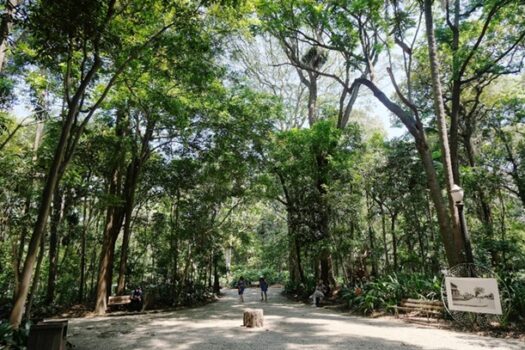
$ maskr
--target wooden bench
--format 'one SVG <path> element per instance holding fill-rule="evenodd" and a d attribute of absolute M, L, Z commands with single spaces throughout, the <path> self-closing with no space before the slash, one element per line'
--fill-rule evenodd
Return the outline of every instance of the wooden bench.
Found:
<path fill-rule="evenodd" d="M 121 296 L 110 296 L 108 299 L 108 305 L 107 303 L 108 308 L 119 308 L 131 304 L 132 300 L 130 295 L 125 295 Z"/>
<path fill-rule="evenodd" d="M 427 317 L 427 321 L 429 321 L 431 317 L 438 318 L 442 318 L 444 314 L 444 309 L 443 305 L 441 301 L 430 300 L 420 299 L 405 299 L 401 301 L 400 305 L 395 305 L 389 308 L 394 309 L 395 315 L 398 319 L 400 310 L 406 314 L 423 314 Z"/>
<path fill-rule="evenodd" d="M 66 350 L 68 321 L 66 320 L 44 320 L 31 327 L 28 339 L 28 350 Z"/>

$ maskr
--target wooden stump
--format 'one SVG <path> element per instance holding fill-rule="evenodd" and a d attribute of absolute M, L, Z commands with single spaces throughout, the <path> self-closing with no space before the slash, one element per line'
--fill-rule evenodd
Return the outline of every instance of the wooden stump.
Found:
<path fill-rule="evenodd" d="M 243 318 L 243 326 L 248 327 L 263 327 L 263 310 L 261 309 L 247 309 L 244 311 Z"/>

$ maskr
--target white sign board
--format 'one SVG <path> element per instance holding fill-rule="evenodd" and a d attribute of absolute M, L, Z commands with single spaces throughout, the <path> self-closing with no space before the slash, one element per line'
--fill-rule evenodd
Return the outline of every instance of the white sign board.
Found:
<path fill-rule="evenodd" d="M 445 277 L 448 307 L 450 310 L 492 314 L 502 314 L 502 311 L 498 287 L 497 280 L 493 278 L 473 278 Z"/>

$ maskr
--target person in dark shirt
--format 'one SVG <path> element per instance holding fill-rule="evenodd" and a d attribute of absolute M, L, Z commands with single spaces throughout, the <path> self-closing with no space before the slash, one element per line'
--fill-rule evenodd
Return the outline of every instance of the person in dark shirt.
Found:
<path fill-rule="evenodd" d="M 265 281 L 264 276 L 261 276 L 259 280 L 259 284 L 261 291 L 261 301 L 263 301 L 263 300 L 267 302 L 267 297 L 268 283 Z"/>
<path fill-rule="evenodd" d="M 241 276 L 238 281 L 237 286 L 238 292 L 240 299 L 241 302 L 244 302 L 243 294 L 246 287 L 246 286 L 245 282 L 244 277 Z"/>
<path fill-rule="evenodd" d="M 142 309 L 143 301 L 143 293 L 142 288 L 139 286 L 133 290 L 131 296 L 131 306 L 132 310 L 139 311 Z"/>

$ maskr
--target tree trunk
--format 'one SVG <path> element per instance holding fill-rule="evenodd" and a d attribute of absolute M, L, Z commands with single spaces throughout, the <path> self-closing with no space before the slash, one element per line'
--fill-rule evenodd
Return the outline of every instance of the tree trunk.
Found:
<path fill-rule="evenodd" d="M 30 229 L 29 225 L 26 225 L 22 230 L 18 248 L 17 250 L 15 246 L 13 257 L 17 257 L 13 261 L 14 274 L 13 272 L 14 279 L 14 291 L 13 296 L 17 295 L 19 286 L 19 282 L 22 277 L 21 264 L 23 259 L 25 247 L 26 239 Z M 33 144 L 33 155 L 32 159 L 33 163 L 36 163 L 38 159 L 38 154 L 37 152 L 41 144 L 44 127 L 44 123 L 38 123 L 36 129 L 35 134 L 35 138 Z M 31 204 L 31 193 L 33 189 L 34 177 L 34 173 L 32 173 L 29 188 L 24 207 L 24 217 L 29 217 L 32 205 Z"/>
<path fill-rule="evenodd" d="M 119 273 L 117 287 L 117 295 L 123 295 L 125 292 L 126 275 L 127 269 L 127 264 L 129 245 L 131 233 L 131 229 L 132 213 L 133 208 L 126 202 L 126 210 L 124 227 L 123 238 L 121 249 L 121 252 L 119 268 Z"/>
<path fill-rule="evenodd" d="M 317 191 L 319 196 L 317 214 L 312 216 L 318 218 L 317 227 L 323 240 L 330 242 L 330 231 L 329 227 L 330 219 L 330 214 L 329 205 L 326 199 L 327 193 L 328 175 L 328 161 L 327 156 L 323 153 L 318 153 L 316 156 L 317 174 L 316 185 Z M 329 243 L 325 243 L 325 247 L 323 247 L 320 256 L 320 276 L 324 283 L 326 285 L 333 289 L 337 286 L 337 283 L 334 276 L 333 265 L 333 261 L 330 250 L 326 245 Z"/>
<path fill-rule="evenodd" d="M 449 213 L 443 199 L 432 157 L 425 139 L 416 140 L 416 146 L 424 167 L 427 178 L 427 185 L 430 191 L 430 195 L 435 208 L 441 235 L 445 249 L 447 260 L 450 266 L 458 264 L 461 260 L 455 247 L 451 226 Z"/>
<path fill-rule="evenodd" d="M 141 147 L 138 153 L 136 152 L 131 163 L 128 167 L 126 178 L 126 182 L 124 190 L 125 196 L 125 215 L 124 234 L 121 252 L 117 292 L 118 296 L 123 294 L 125 289 L 125 283 L 127 264 L 129 245 L 131 234 L 131 227 L 132 215 L 135 204 L 135 194 L 142 168 L 149 156 L 150 149 L 149 144 L 153 137 L 153 133 L 156 123 L 154 119 L 147 113 L 145 113 L 148 119 L 145 133 L 141 141 Z"/>
<path fill-rule="evenodd" d="M 374 231 L 372 226 L 373 214 L 372 209 L 372 205 L 369 192 L 368 193 L 368 189 L 365 193 L 366 200 L 367 216 L 367 224 L 368 240 L 370 248 L 370 255 L 372 263 L 371 264 L 371 275 L 375 277 L 378 273 L 378 265 L 376 257 L 375 248 L 375 242 Z"/>
<path fill-rule="evenodd" d="M 49 257 L 48 255 L 49 263 L 49 271 L 48 276 L 46 297 L 45 301 L 48 305 L 53 303 L 56 283 L 56 277 L 58 269 L 59 233 L 59 229 L 63 215 L 63 193 L 58 187 L 54 194 L 52 214 L 50 220 Z"/>
<path fill-rule="evenodd" d="M 178 270 L 179 248 L 179 243 L 177 234 L 178 230 L 179 220 L 179 206 L 180 194 L 178 190 L 177 191 L 176 202 L 175 202 L 171 211 L 171 223 L 170 228 L 171 232 L 171 238 L 170 242 L 171 246 L 172 266 L 172 272 L 171 276 L 172 284 L 172 294 L 174 304 L 178 298 L 177 292 L 178 288 L 179 280 Z M 173 220 L 173 215 L 175 217 Z"/>
<path fill-rule="evenodd" d="M 460 184 L 459 161 L 459 121 L 461 98 L 461 81 L 462 77 L 460 63 L 460 51 L 459 53 L 460 43 L 459 23 L 460 17 L 460 0 L 454 0 L 454 16 L 453 23 L 451 27 L 452 37 L 452 43 L 451 47 L 453 59 L 452 60 L 452 85 L 451 104 L 450 127 L 450 148 L 451 164 L 454 184 Z"/>
<path fill-rule="evenodd" d="M 393 258 L 393 271 L 397 271 L 398 266 L 397 245 L 397 239 L 395 231 L 395 226 L 397 215 L 396 211 L 395 212 L 391 214 L 391 234 L 392 238 Z"/>
<path fill-rule="evenodd" d="M 107 307 L 107 299 L 108 295 L 111 291 L 113 260 L 114 250 L 116 241 L 121 228 L 124 215 L 122 208 L 114 205 L 110 205 L 107 210 L 105 227 L 103 237 L 103 243 L 100 254 L 97 282 L 96 303 L 94 312 L 99 315 L 104 314 Z M 111 178 L 111 183 L 109 189 L 109 194 L 117 195 L 118 191 L 121 186 L 121 176 L 118 164 L 114 169 Z"/>
<path fill-rule="evenodd" d="M 37 263 L 34 276 L 32 283 L 30 294 L 27 305 L 26 318 L 28 321 L 31 320 L 31 312 L 32 306 L 34 302 L 35 297 L 38 291 L 39 281 L 40 281 L 41 267 L 44 255 L 45 239 L 45 235 L 42 235 L 39 254 L 38 255 Z"/>
<path fill-rule="evenodd" d="M 309 91 L 308 108 L 308 118 L 310 126 L 312 126 L 317 120 L 317 78 L 312 75 L 314 74 L 310 74 L 310 78 L 308 87 Z"/>
<path fill-rule="evenodd" d="M 464 259 L 461 258 L 461 250 L 457 252 L 450 216 L 450 212 L 444 202 L 436 171 L 430 150 L 427 141 L 424 127 L 418 117 L 414 118 L 412 114 L 406 111 L 399 105 L 393 102 L 372 82 L 366 79 L 356 79 L 356 83 L 362 84 L 366 86 L 373 92 L 375 97 L 403 123 L 414 138 L 417 150 L 419 154 L 427 179 L 427 185 L 431 195 L 432 201 L 436 209 L 436 213 L 440 230 L 440 234 L 444 243 L 447 260 L 451 267 Z"/>
<path fill-rule="evenodd" d="M 90 206 L 90 201 L 86 198 L 84 202 L 83 215 L 83 224 L 81 236 L 81 249 L 80 256 L 81 254 L 80 271 L 80 279 L 79 284 L 78 303 L 82 303 L 84 298 L 84 291 L 86 283 L 86 254 L 87 234 L 88 230 L 92 217 L 93 213 L 93 209 L 90 207 L 88 211 L 88 206 Z M 88 176 L 88 183 L 90 178 L 92 176 Z"/>
<path fill-rule="evenodd" d="M 13 257 L 15 257 L 13 261 L 14 291 L 14 295 L 17 295 L 20 285 L 20 281 L 22 277 L 21 265 L 24 255 L 26 240 L 28 234 L 29 228 L 24 227 L 22 230 L 18 246 L 16 246 L 16 243 L 13 243 Z M 24 216 L 29 217 L 31 206 L 31 195 L 27 195 L 24 211 Z"/>
<path fill-rule="evenodd" d="M 125 218 L 123 238 L 120 261 L 117 291 L 117 295 L 123 295 L 125 291 L 125 283 L 127 264 L 129 245 L 131 234 L 131 229 L 132 215 L 135 204 L 135 193 L 143 163 L 145 159 L 139 158 L 136 156 L 128 168 L 126 179 L 125 189 L 124 187 L 126 201 L 125 204 Z"/>
<path fill-rule="evenodd" d="M 297 240 L 293 233 L 289 237 L 289 253 L 288 266 L 290 279 L 294 285 L 298 285 L 303 282 L 303 276 L 301 264 L 300 259 L 300 245 Z"/>
<path fill-rule="evenodd" d="M 320 276 L 326 286 L 329 286 L 330 290 L 334 290 L 336 288 L 337 284 L 334 276 L 332 255 L 329 248 L 325 247 L 321 250 L 320 260 L 321 274 Z"/>
<path fill-rule="evenodd" d="M 14 299 L 14 304 L 10 316 L 10 324 L 17 330 L 19 326 L 24 312 L 24 306 L 26 302 L 33 270 L 37 257 L 40 241 L 46 226 L 52 199 L 56 188 L 64 169 L 67 164 L 64 161 L 67 146 L 72 127 L 78 113 L 78 104 L 72 103 L 73 107 L 65 117 L 59 140 L 45 183 L 38 212 L 37 220 L 31 237 L 26 258 L 24 264 L 19 288 Z"/>
<path fill-rule="evenodd" d="M 449 208 L 451 223 L 453 243 L 455 259 L 451 263 L 465 262 L 464 249 L 465 245 L 460 230 L 458 212 L 451 195 L 451 190 L 454 184 L 454 178 L 452 168 L 452 163 L 448 139 L 445 110 L 440 77 L 440 66 L 438 57 L 434 31 L 432 8 L 432 0 L 425 0 L 424 5 L 426 28 L 430 66 L 431 72 L 434 102 L 434 106 L 436 115 L 441 149 Z"/>
<path fill-rule="evenodd" d="M 104 314 L 106 310 L 108 294 L 111 290 L 113 259 L 114 250 L 116 241 L 122 225 L 123 214 L 122 211 L 117 208 L 111 207 L 108 210 L 104 234 L 103 244 L 101 249 L 97 282 L 96 303 L 94 313 L 100 315 Z"/>
<path fill-rule="evenodd" d="M 411 203 L 413 213 L 411 214 L 414 218 L 416 225 L 416 229 L 418 238 L 418 242 L 420 250 L 420 265 L 421 271 L 419 272 L 425 273 L 426 271 L 426 265 L 427 267 L 425 256 L 426 258 L 426 253 L 423 238 L 423 229 L 414 202 Z"/>
<path fill-rule="evenodd" d="M 129 197 L 125 199 L 124 192 L 133 190 L 126 188 L 131 177 L 127 175 L 125 182 L 126 186 L 122 186 L 123 178 L 122 169 L 124 168 L 125 156 L 122 146 L 124 139 L 128 132 L 128 121 L 124 113 L 119 110 L 116 115 L 115 135 L 118 141 L 119 151 L 109 178 L 108 194 L 120 199 L 124 199 L 124 204 L 110 204 L 107 209 L 106 220 L 103 237 L 103 243 L 100 255 L 97 282 L 96 302 L 94 312 L 100 316 L 106 312 L 108 296 L 112 293 L 113 268 L 115 245 L 119 234 L 121 230 L 126 213 Z M 129 164 L 127 173 L 129 174 L 131 165 Z"/>
<path fill-rule="evenodd" d="M 294 285 L 298 285 L 305 282 L 304 275 L 302 267 L 301 258 L 301 247 L 300 243 L 297 239 L 295 229 L 295 223 L 296 219 L 294 216 L 293 210 L 288 203 L 287 206 L 287 214 L 288 240 L 289 244 L 288 245 L 289 250 L 288 261 L 288 266 L 290 279 Z"/>
<path fill-rule="evenodd" d="M 91 253 L 90 258 L 90 269 L 89 267 L 90 275 L 90 288 L 89 292 L 88 297 L 90 301 L 94 299 L 95 281 L 96 270 L 97 250 L 97 244 L 93 244 Z M 100 226 L 97 222 L 97 233 Z"/>
<path fill-rule="evenodd" d="M 85 227 L 82 231 L 81 244 L 81 250 L 80 254 L 81 256 L 80 269 L 80 273 L 79 290 L 77 302 L 82 304 L 83 300 L 85 283 L 85 278 L 86 256 L 86 237 L 87 231 Z"/>
<path fill-rule="evenodd" d="M 207 282 L 208 288 L 212 288 L 213 286 L 212 278 L 213 272 L 213 249 L 212 252 L 210 256 L 208 258 L 208 263 L 207 278 Z"/>
<path fill-rule="evenodd" d="M 6 56 L 8 43 L 8 39 L 11 32 L 16 7 L 20 4 L 20 0 L 5 0 L 5 11 L 2 17 L 0 25 L 0 72 L 2 72 Z"/>
<path fill-rule="evenodd" d="M 386 230 L 386 217 L 383 204 L 381 203 L 380 202 L 381 221 L 381 225 L 383 241 L 383 248 L 385 259 L 386 271 L 390 270 L 390 265 L 389 258 L 387 241 Z"/>

